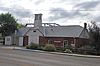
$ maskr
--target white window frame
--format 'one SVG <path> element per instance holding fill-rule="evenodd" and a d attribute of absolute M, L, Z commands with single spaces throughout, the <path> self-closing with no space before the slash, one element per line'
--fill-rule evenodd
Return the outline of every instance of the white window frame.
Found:
<path fill-rule="evenodd" d="M 64 42 L 67 41 L 67 46 L 68 44 L 68 40 L 63 40 L 63 47 L 65 47 L 65 46 Z"/>

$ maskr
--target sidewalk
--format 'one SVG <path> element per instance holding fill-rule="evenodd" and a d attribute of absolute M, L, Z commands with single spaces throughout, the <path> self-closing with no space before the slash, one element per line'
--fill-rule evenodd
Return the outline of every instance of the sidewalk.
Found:
<path fill-rule="evenodd" d="M 85 55 L 77 54 L 67 53 L 55 52 L 49 52 L 45 51 L 37 50 L 26 49 L 25 47 L 20 47 L 8 46 L 0 46 L 0 48 L 5 49 L 17 50 L 26 51 L 36 52 L 43 53 L 47 53 L 60 55 L 73 56 L 80 57 L 93 58 L 100 58 L 100 56 L 90 55 Z"/>

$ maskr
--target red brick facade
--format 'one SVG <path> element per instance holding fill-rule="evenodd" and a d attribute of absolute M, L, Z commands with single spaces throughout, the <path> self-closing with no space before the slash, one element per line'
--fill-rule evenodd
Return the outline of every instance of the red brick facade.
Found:
<path fill-rule="evenodd" d="M 53 44 L 57 47 L 64 47 L 64 41 L 68 41 L 68 45 L 74 44 L 73 45 L 75 44 L 75 47 L 81 47 L 83 45 L 88 43 L 88 40 L 86 39 L 80 38 L 66 37 L 44 37 L 40 36 L 39 39 L 39 44 L 44 46 L 44 45 L 49 43 L 49 41 L 52 41 L 52 45 Z"/>

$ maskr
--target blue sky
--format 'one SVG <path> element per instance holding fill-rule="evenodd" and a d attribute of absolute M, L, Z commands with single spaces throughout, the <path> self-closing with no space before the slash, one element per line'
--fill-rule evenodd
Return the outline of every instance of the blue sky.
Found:
<path fill-rule="evenodd" d="M 41 13 L 43 14 L 43 22 L 45 23 L 49 22 L 50 23 L 57 23 L 61 25 L 83 25 L 84 22 L 96 21 L 98 24 L 100 21 L 100 0 L 0 0 L 0 13 L 5 13 L 9 12 L 10 13 L 18 20 L 18 22 L 23 24 L 28 23 L 34 23 L 34 14 Z"/>

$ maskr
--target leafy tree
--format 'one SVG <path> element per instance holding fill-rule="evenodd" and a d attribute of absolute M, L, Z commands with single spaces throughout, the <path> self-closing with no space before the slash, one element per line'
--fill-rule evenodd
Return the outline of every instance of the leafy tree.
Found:
<path fill-rule="evenodd" d="M 97 51 L 100 50 L 100 27 L 95 23 L 97 22 L 91 22 L 92 25 L 89 26 L 90 39 L 90 44 L 95 47 L 95 48 Z"/>
<path fill-rule="evenodd" d="M 17 28 L 17 27 L 16 23 L 17 25 L 16 19 L 9 13 L 2 14 L 4 13 L 0 14 L 0 32 L 1 32 L 3 36 L 7 36 L 12 34 L 13 33 L 14 33 Z"/>
<path fill-rule="evenodd" d="M 17 29 L 24 27 L 25 27 L 25 25 L 17 23 Z"/>

